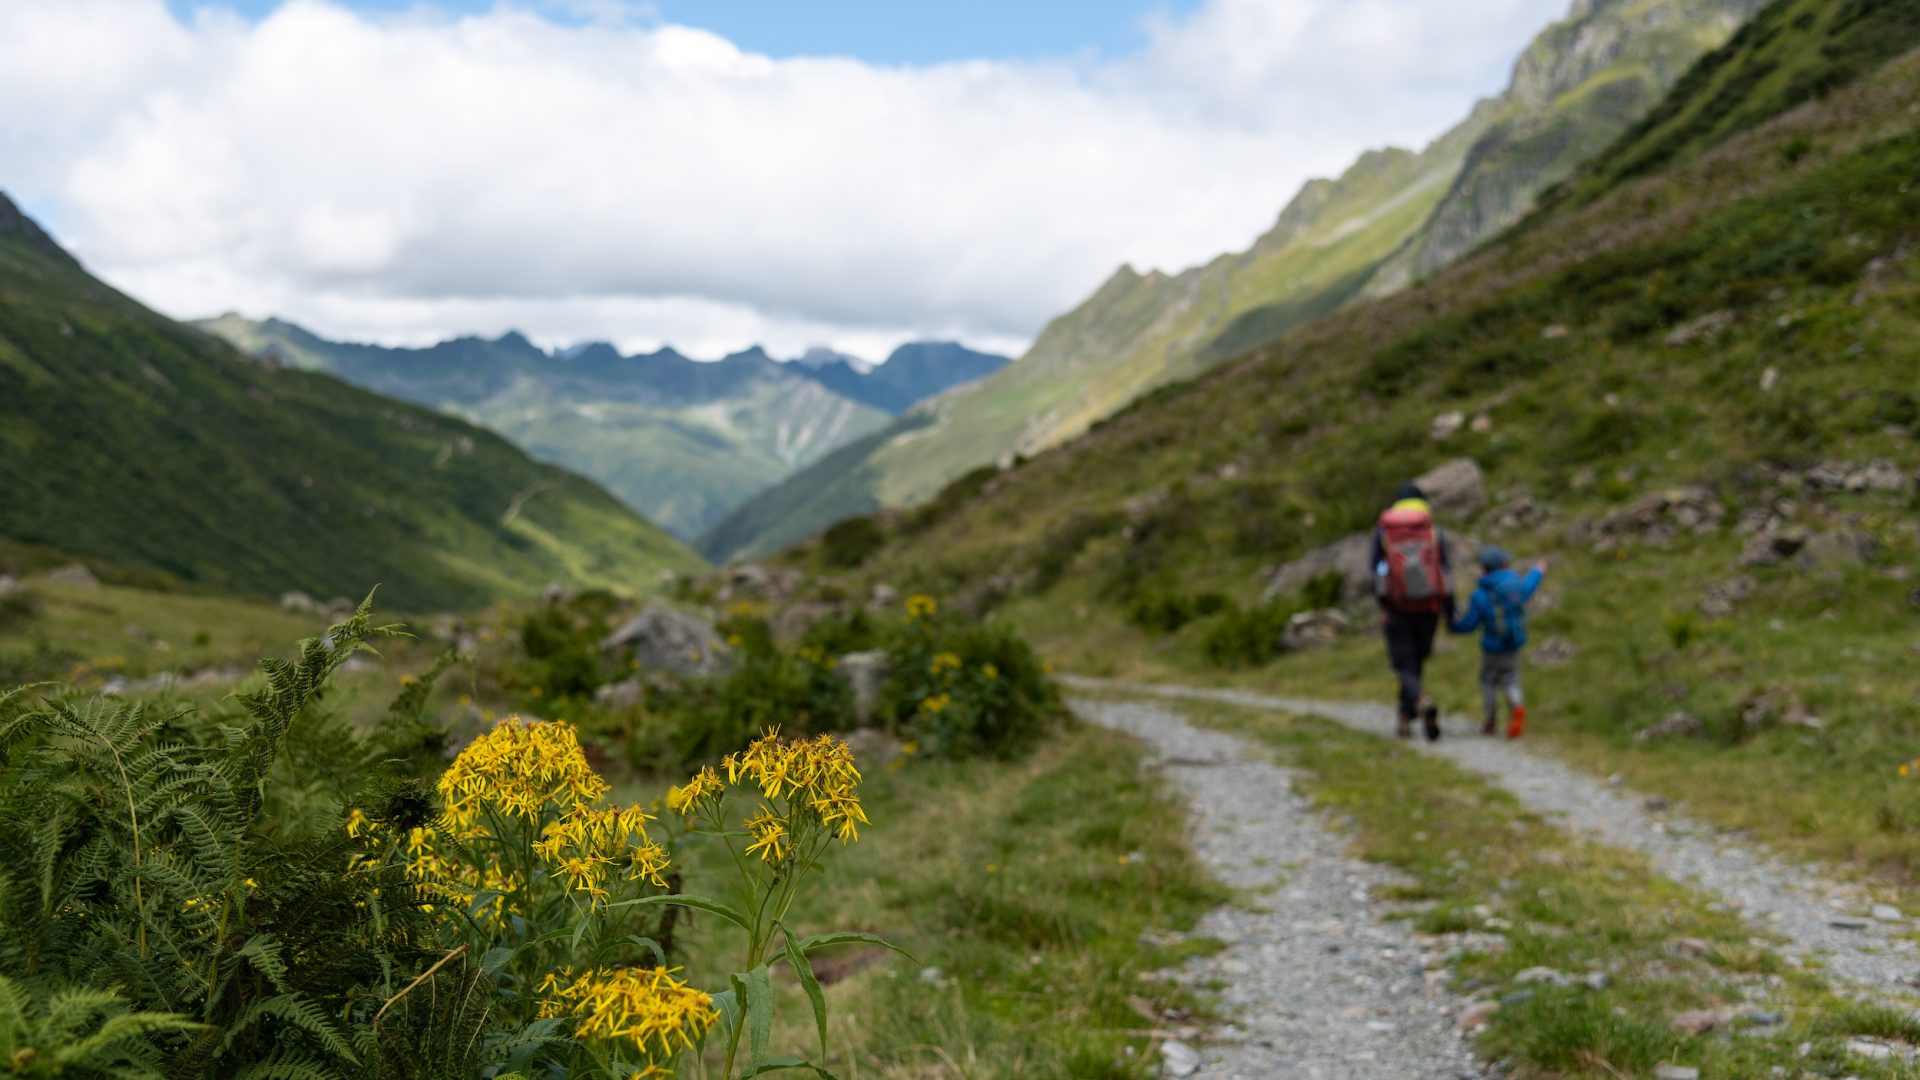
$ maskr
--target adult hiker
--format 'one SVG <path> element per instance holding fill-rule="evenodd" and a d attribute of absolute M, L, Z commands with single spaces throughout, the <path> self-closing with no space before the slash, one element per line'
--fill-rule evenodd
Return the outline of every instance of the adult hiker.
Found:
<path fill-rule="evenodd" d="M 1496 734 L 1499 699 L 1504 694 L 1511 709 L 1507 733 L 1509 739 L 1520 738 L 1525 728 L 1527 712 L 1520 680 L 1520 651 L 1526 643 L 1525 608 L 1543 580 L 1547 564 L 1541 560 L 1524 577 L 1511 569 L 1512 555 L 1497 546 L 1488 546 L 1479 553 L 1483 574 L 1470 599 L 1466 612 L 1450 621 L 1450 631 L 1461 635 L 1481 629 L 1482 664 L 1479 681 L 1483 704 L 1483 735 Z"/>
<path fill-rule="evenodd" d="M 1422 720 L 1426 738 L 1431 742 L 1440 738 L 1439 708 L 1423 688 L 1423 671 L 1443 615 L 1451 622 L 1455 604 L 1451 589 L 1449 556 L 1425 494 L 1415 483 L 1401 486 L 1393 504 L 1381 515 L 1373 535 L 1371 561 L 1389 661 L 1398 683 L 1398 736 L 1410 739 L 1415 716 Z"/>

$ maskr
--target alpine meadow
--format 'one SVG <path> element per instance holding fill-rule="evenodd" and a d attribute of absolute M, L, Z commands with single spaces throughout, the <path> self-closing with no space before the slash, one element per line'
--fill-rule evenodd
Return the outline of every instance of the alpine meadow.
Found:
<path fill-rule="evenodd" d="M 743 1080 L 777 1073 L 845 1080 L 1920 1077 L 1920 0 L 1127 0 L 1111 5 L 734 5 L 352 0 L 0 0 L 0 281 L 0 1066 L 9 1076 L 167 1080 Z"/>

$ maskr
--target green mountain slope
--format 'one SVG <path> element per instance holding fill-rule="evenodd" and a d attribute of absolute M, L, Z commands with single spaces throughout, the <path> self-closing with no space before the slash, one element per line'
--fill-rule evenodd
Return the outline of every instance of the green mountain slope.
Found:
<path fill-rule="evenodd" d="M 1152 389 L 1279 338 L 1359 296 L 1388 294 L 1462 255 L 1526 214 L 1538 193 L 1610 143 L 1659 99 L 1694 59 L 1728 38 L 1760 0 L 1578 0 L 1567 19 L 1544 32 L 1518 61 L 1511 86 L 1421 153 L 1393 149 L 1369 153 L 1337 180 L 1310 183 L 1251 249 L 1172 276 L 1123 269 L 1082 305 L 1054 321 L 1023 359 L 971 387 L 928 404 L 856 462 L 842 456 L 807 470 L 744 506 L 699 544 L 710 557 L 766 553 L 871 505 L 897 506 L 923 500 L 962 472 L 1059 444 Z"/>
<path fill-rule="evenodd" d="M 326 372 L 379 392 L 444 411 L 493 429 L 542 459 L 561 463 L 601 483 L 633 508 L 682 537 L 693 538 L 752 496 L 838 448 L 885 427 L 893 415 L 931 394 L 980 378 L 1007 361 L 946 342 L 903 345 L 878 367 L 820 349 L 799 361 L 781 364 L 756 347 L 711 364 L 690 360 L 667 348 L 645 356 L 622 356 L 608 344 L 594 344 L 550 355 L 516 333 L 490 340 L 469 336 L 414 350 L 329 341 L 284 320 L 254 321 L 231 314 L 197 324 L 247 352 Z"/>
<path fill-rule="evenodd" d="M 1835 490 L 1820 476 L 1876 476 L 1866 490 L 1891 490 L 1894 504 L 1808 518 L 1808 527 L 1871 533 L 1877 551 L 1911 561 L 1918 542 L 1908 519 L 1920 448 L 1920 168 L 1920 53 L 1910 52 L 1781 116 L 1796 97 L 1769 97 L 1774 81 L 1825 65 L 1842 27 L 1820 0 L 1779 0 L 1764 16 L 1786 54 L 1736 41 L 1701 66 L 1747 91 L 1723 101 L 1749 118 L 1736 128 L 1703 127 L 1668 153 L 1666 169 L 1631 179 L 1613 166 L 1646 137 L 1637 131 L 1570 185 L 1585 199 L 1560 198 L 1493 245 L 1406 292 L 1339 311 L 1282 342 L 1140 402 L 1078 440 L 936 502 L 944 510 L 897 525 L 866 573 L 902 586 L 1005 602 L 1042 623 L 1081 603 L 1075 620 L 1117 618 L 1144 597 L 1218 592 L 1244 602 L 1257 597 L 1272 566 L 1365 528 L 1397 483 L 1452 457 L 1470 456 L 1484 467 L 1495 508 L 1478 523 L 1490 534 L 1583 556 L 1599 522 L 1625 504 L 1655 508 L 1679 485 L 1708 484 L 1720 527 L 1694 547 L 1657 532 L 1643 547 L 1598 545 L 1608 558 L 1585 569 L 1604 581 L 1615 559 L 1659 563 L 1666 544 L 1691 577 L 1666 576 L 1650 622 L 1677 592 L 1684 610 L 1729 569 L 1746 536 L 1726 528 L 1750 512 L 1749 534 L 1810 514 L 1805 493 Z M 1920 45 L 1920 0 L 1878 5 L 1883 53 Z M 1831 606 L 1847 581 L 1894 601 L 1883 581 L 1809 577 Z M 1694 102 L 1679 99 L 1666 111 L 1689 116 Z M 1685 560 L 1716 551 L 1709 570 Z"/>
<path fill-rule="evenodd" d="M 550 580 L 631 590 L 652 588 L 663 571 L 695 568 L 699 558 L 591 483 L 560 468 L 540 464 L 485 430 L 346 385 L 331 377 L 249 360 L 213 337 L 158 316 L 91 277 L 6 199 L 0 196 L 0 491 L 0 537 L 159 570 L 188 579 L 261 594 L 296 589 L 323 597 L 356 596 L 380 582 L 386 602 L 401 609 L 463 606 L 534 592 Z"/>

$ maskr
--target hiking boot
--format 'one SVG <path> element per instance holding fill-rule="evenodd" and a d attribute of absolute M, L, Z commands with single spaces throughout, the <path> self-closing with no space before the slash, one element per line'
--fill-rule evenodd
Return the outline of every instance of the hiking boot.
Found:
<path fill-rule="evenodd" d="M 1490 716 L 1484 722 L 1481 729 L 1482 734 L 1489 737 L 1497 735 L 1498 731 L 1496 719 Z"/>
<path fill-rule="evenodd" d="M 1412 738 L 1412 718 L 1405 716 L 1398 717 L 1396 732 L 1397 737 L 1404 740 Z"/>
<path fill-rule="evenodd" d="M 1438 741 L 1441 736 L 1441 730 L 1439 722 L 1439 710 L 1436 704 L 1429 702 L 1422 708 L 1422 718 L 1425 737 L 1430 742 Z"/>
<path fill-rule="evenodd" d="M 1512 711 L 1507 731 L 1507 738 L 1512 739 L 1520 739 L 1524 733 L 1527 711 L 1525 706 L 1516 706 Z"/>

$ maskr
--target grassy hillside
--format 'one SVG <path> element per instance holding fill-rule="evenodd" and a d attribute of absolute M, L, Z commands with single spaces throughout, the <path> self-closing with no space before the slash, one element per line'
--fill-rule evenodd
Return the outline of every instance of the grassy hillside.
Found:
<path fill-rule="evenodd" d="M 331 377 L 253 362 L 197 330 L 161 318 L 92 278 L 7 201 L 0 197 L 0 491 L 0 537 L 165 572 L 180 578 L 261 594 L 297 589 L 322 597 L 357 596 L 381 582 L 385 601 L 409 609 L 471 605 L 536 591 L 549 580 L 640 590 L 656 584 L 662 571 L 698 567 L 699 558 L 591 483 L 560 468 L 538 464 L 496 436 L 456 420 L 347 386 Z"/>
<path fill-rule="evenodd" d="M 686 539 L 696 536 L 743 501 L 845 443 L 885 427 L 891 413 L 829 388 L 812 368 L 776 362 L 757 349 L 714 363 L 693 362 L 670 350 L 628 358 L 601 344 L 552 357 L 516 333 L 493 340 L 466 337 L 415 350 L 329 341 L 284 320 L 256 321 L 228 315 L 200 324 L 250 354 L 276 356 L 295 366 L 331 373 L 358 385 L 455 415 L 498 432 L 540 459 L 561 464 L 592 478 L 647 517 Z M 859 383 L 872 378 L 846 372 Z"/>
<path fill-rule="evenodd" d="M 1759 0 L 1603 0 L 1583 4 L 1537 39 L 1517 63 L 1512 84 L 1421 153 L 1392 149 L 1368 153 L 1337 180 L 1310 183 L 1253 248 L 1171 276 L 1123 269 L 1080 307 L 1054 321 L 1023 359 L 967 390 L 920 409 L 856 460 L 845 455 L 803 471 L 774 491 L 745 505 L 701 542 L 713 558 L 770 551 L 871 505 L 898 506 L 924 500 L 967 470 L 1059 444 L 1149 391 L 1279 338 L 1362 295 L 1387 295 L 1461 256 L 1527 213 L 1537 193 L 1607 146 L 1655 103 L 1695 58 L 1727 39 Z"/>
<path fill-rule="evenodd" d="M 1920 791 L 1894 773 L 1920 740 L 1912 643 L 1920 618 L 1920 536 L 1912 527 L 1920 453 L 1920 113 L 1920 53 L 1910 52 L 1771 119 L 1795 96 L 1767 96 L 1836 56 L 1848 25 L 1819 0 L 1779 0 L 1762 18 L 1780 29 L 1767 50 L 1744 38 L 1702 64 L 1719 81 L 1749 89 L 1725 111 L 1746 121 L 1700 128 L 1656 173 L 1607 179 L 1618 150 L 1522 228 L 1419 287 L 1340 312 L 1194 382 L 1164 389 L 1074 442 L 983 482 L 975 479 L 894 526 L 863 576 L 1005 610 L 1079 670 L 1247 681 L 1329 693 L 1384 696 L 1388 685 L 1373 635 L 1357 631 L 1329 649 L 1281 655 L 1277 629 L 1307 598 L 1284 595 L 1258 606 L 1273 567 L 1366 527 L 1398 482 L 1451 458 L 1470 456 L 1485 469 L 1491 508 L 1449 527 L 1557 562 L 1534 631 L 1556 646 L 1532 687 L 1545 735 L 1596 766 L 1695 800 L 1702 816 L 1906 880 L 1919 862 Z M 1913 0 L 1876 8 L 1882 53 L 1920 45 Z M 1458 644 L 1438 665 L 1445 700 L 1472 707 L 1470 647 Z M 1676 712 L 1691 718 L 1694 734 L 1641 743 L 1635 733 Z"/>

